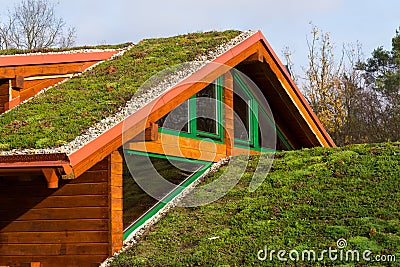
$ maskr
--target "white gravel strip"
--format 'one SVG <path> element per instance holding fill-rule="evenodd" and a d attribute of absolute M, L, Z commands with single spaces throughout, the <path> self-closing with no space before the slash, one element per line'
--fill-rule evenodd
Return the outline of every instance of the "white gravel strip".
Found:
<path fill-rule="evenodd" d="M 122 249 L 114 254 L 114 255 L 103 262 L 99 267 L 109 267 L 113 259 L 121 253 L 128 250 L 140 241 L 141 237 L 149 231 L 151 227 L 163 218 L 168 212 L 170 210 L 178 205 L 189 193 L 193 191 L 196 186 L 202 182 L 209 176 L 214 174 L 223 166 L 227 165 L 230 159 L 231 158 L 225 158 L 216 163 L 215 163 L 207 170 L 197 179 L 187 187 L 179 194 L 168 203 L 153 216 L 132 233 L 124 242 Z"/>
<path fill-rule="evenodd" d="M 208 63 L 214 60 L 221 55 L 251 36 L 257 32 L 254 31 L 247 31 L 242 33 L 225 44 L 222 45 L 204 55 L 198 57 L 195 62 L 184 64 L 182 69 L 167 76 L 164 80 L 153 87 L 145 89 L 145 90 L 134 95 L 131 100 L 126 103 L 125 107 L 121 108 L 117 113 L 96 123 L 82 134 L 69 143 L 58 148 L 46 149 L 26 149 L 20 150 L 16 149 L 7 151 L 0 151 L 0 155 L 42 154 L 65 153 L 69 155 L 73 153 L 122 121 L 161 95 L 167 90 L 172 88 L 177 84 L 197 71 Z M 131 46 L 111 58 L 110 60 L 121 55 L 131 48 Z M 96 66 L 93 66 L 85 71 L 88 71 Z"/>

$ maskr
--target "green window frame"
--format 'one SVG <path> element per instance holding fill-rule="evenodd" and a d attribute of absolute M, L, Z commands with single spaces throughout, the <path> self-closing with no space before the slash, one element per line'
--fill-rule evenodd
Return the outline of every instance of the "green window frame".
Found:
<path fill-rule="evenodd" d="M 234 82 L 237 83 L 249 100 L 248 107 L 248 134 L 249 139 L 247 140 L 240 139 L 235 136 L 234 135 L 234 140 L 235 144 L 243 145 L 246 146 L 255 147 L 258 142 L 258 134 L 255 133 L 255 128 L 257 128 L 258 115 L 253 111 L 257 110 L 258 103 L 257 102 L 252 95 L 245 83 L 237 72 L 233 72 L 233 74 Z"/>
<path fill-rule="evenodd" d="M 222 77 L 218 77 L 213 84 L 215 89 L 216 111 L 216 134 L 212 133 L 201 131 L 197 129 L 197 121 L 196 117 L 197 113 L 197 104 L 196 100 L 197 98 L 197 94 L 193 95 L 188 101 L 188 111 L 189 115 L 188 128 L 188 132 L 179 131 L 162 127 L 159 127 L 159 132 L 161 133 L 180 136 L 189 138 L 202 140 L 205 138 L 210 138 L 213 142 L 220 143 L 224 143 L 224 129 L 222 124 L 223 122 L 223 104 L 222 100 L 223 96 L 223 92 Z"/>
<path fill-rule="evenodd" d="M 258 102 L 255 98 L 246 84 L 237 72 L 234 72 L 233 75 L 234 80 L 240 87 L 246 95 L 250 99 L 249 112 L 249 139 L 248 141 L 236 138 L 234 138 L 234 146 L 239 148 L 243 148 L 250 149 L 263 152 L 272 152 L 273 150 L 266 148 L 260 146 L 258 120 L 259 122 L 259 110 L 265 115 L 269 123 L 271 123 L 275 129 L 277 136 L 289 150 L 294 150 L 285 136 L 279 128 L 275 124 L 267 113 L 264 109 Z"/>

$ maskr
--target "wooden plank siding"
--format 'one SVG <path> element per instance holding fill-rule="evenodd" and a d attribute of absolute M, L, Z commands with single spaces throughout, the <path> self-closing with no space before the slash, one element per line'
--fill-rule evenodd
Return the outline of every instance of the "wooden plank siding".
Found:
<path fill-rule="evenodd" d="M 5 79 L 1 79 L 3 80 L 0 80 L 0 114 L 4 112 L 6 110 L 5 105 L 5 104 L 9 102 L 10 98 L 9 93 L 10 93 L 10 89 L 9 80 Z"/>
<path fill-rule="evenodd" d="M 110 212 L 111 205 L 116 206 L 112 192 L 117 192 L 113 187 L 118 186 L 118 168 L 114 164 L 119 164 L 114 155 L 106 158 L 76 179 L 68 181 L 59 180 L 59 189 L 48 189 L 46 179 L 42 176 L 26 177 L 20 178 L 16 181 L 17 177 L 0 177 L 0 266 L 23 266 L 32 262 L 38 262 L 42 266 L 96 266 L 110 255 L 111 247 L 116 248 L 117 246 L 110 243 L 110 230 L 119 231 L 111 220 L 111 215 L 115 218 L 120 215 Z M 121 231 L 121 240 L 114 240 L 122 245 L 122 228 Z M 122 198 L 120 193 L 115 199 Z M 122 205 L 121 208 L 121 221 L 122 225 Z"/>

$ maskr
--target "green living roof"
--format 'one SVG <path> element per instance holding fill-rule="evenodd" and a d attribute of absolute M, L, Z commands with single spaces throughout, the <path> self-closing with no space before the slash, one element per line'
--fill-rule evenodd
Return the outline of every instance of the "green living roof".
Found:
<path fill-rule="evenodd" d="M 115 258 L 111 265 L 120 267 L 129 266 L 395 266 L 400 257 L 400 163 L 400 143 L 384 143 L 356 145 L 340 148 L 317 148 L 277 153 L 270 172 L 265 174 L 265 180 L 255 192 L 249 192 L 248 187 L 257 164 L 258 157 L 254 156 L 248 163 L 246 172 L 242 175 L 240 182 L 229 193 L 219 200 L 210 204 L 193 208 L 177 207 L 173 209 L 144 235 L 138 243 Z M 300 254 L 306 250 L 315 250 L 319 259 L 323 250 L 337 249 L 337 241 L 342 238 L 347 239 L 347 247 L 342 251 L 356 250 L 360 251 L 360 261 L 331 261 L 326 253 L 323 261 L 290 261 L 288 252 L 296 249 Z M 397 261 L 380 263 L 363 261 L 362 254 L 366 250 L 372 251 L 371 257 L 378 255 L 395 255 Z M 231 165 L 229 170 L 224 167 L 219 169 L 217 173 L 206 178 L 205 183 L 209 183 L 225 172 L 241 173 L 241 169 Z M 270 253 L 274 249 L 273 261 L 269 261 L 269 255 L 265 261 L 258 260 L 257 255 L 266 245 Z M 287 250 L 287 262 L 278 261 L 277 254 L 278 250 Z"/>
<path fill-rule="evenodd" d="M 152 76 L 170 66 L 192 61 L 198 57 L 238 36 L 241 32 L 232 30 L 221 32 L 212 31 L 208 32 L 187 34 L 168 38 L 148 39 L 142 41 L 135 45 L 121 56 L 111 60 L 103 62 L 93 69 L 50 89 L 44 93 L 36 96 L 31 100 L 0 116 L 0 151 L 28 149 L 57 148 L 70 142 L 83 133 L 92 125 L 114 114 L 129 101 L 141 85 Z"/>

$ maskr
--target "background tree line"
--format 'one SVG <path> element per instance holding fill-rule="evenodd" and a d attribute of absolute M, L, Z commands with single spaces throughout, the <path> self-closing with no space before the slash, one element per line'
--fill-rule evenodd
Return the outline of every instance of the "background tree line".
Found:
<path fill-rule="evenodd" d="M 320 32 L 317 27 L 313 26 L 311 40 L 307 40 L 308 48 L 308 65 L 304 70 L 304 77 L 302 77 L 302 90 L 313 109 L 338 146 L 353 143 L 365 143 L 391 141 L 400 141 L 400 28 L 396 32 L 392 40 L 392 50 L 386 50 L 382 47 L 375 48 L 371 57 L 365 60 L 359 43 L 343 45 L 340 57 L 335 57 L 333 46 L 329 33 Z"/>

